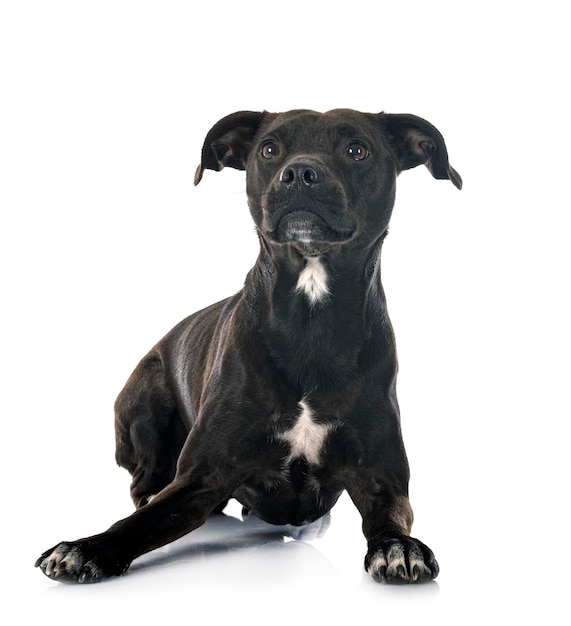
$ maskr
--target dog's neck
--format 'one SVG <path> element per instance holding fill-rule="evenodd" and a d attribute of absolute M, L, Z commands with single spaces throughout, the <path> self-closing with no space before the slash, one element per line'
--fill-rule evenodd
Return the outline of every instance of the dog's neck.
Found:
<path fill-rule="evenodd" d="M 261 248 L 257 263 L 253 269 L 251 278 L 258 284 L 255 293 L 259 295 L 259 286 L 264 285 L 266 296 L 272 301 L 279 300 L 280 304 L 287 303 L 294 305 L 302 302 L 316 313 L 335 305 L 338 300 L 347 301 L 351 296 L 362 302 L 368 301 L 377 309 L 385 305 L 380 275 L 381 255 L 382 246 L 388 231 L 385 231 L 375 242 L 361 248 L 357 246 L 332 248 L 320 254 L 309 255 L 291 245 L 282 245 L 270 244 L 260 235 Z"/>
<path fill-rule="evenodd" d="M 299 273 L 297 284 L 295 289 L 296 293 L 303 294 L 311 307 L 324 305 L 330 296 L 330 277 L 323 259 L 320 256 L 304 257 L 305 266 Z"/>
<path fill-rule="evenodd" d="M 270 353 L 280 360 L 279 366 L 297 381 L 302 389 L 335 385 L 357 366 L 361 350 L 376 334 L 373 327 L 388 324 L 384 295 L 380 279 L 380 264 L 381 238 L 373 245 L 361 250 L 338 249 L 318 256 L 307 256 L 288 246 L 268 246 L 263 240 L 259 258 L 246 283 L 244 295 L 255 308 L 256 323 L 263 334 Z M 260 297 L 265 303 L 260 307 Z"/>

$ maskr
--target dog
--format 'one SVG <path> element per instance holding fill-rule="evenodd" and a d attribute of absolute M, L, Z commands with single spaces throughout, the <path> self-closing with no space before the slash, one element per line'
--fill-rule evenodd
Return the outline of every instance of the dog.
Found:
<path fill-rule="evenodd" d="M 225 166 L 246 171 L 247 202 L 259 237 L 260 253 L 240 292 L 181 321 L 141 360 L 118 397 L 115 405 L 116 461 L 132 474 L 131 494 L 136 510 L 101 534 L 57 545 L 42 554 L 35 565 L 55 581 L 86 583 L 125 573 L 134 558 L 173 541 L 203 524 L 212 513 L 221 513 L 231 497 L 242 503 L 244 515 L 254 515 L 271 524 L 307 525 L 327 514 L 345 490 L 361 515 L 367 544 L 365 568 L 375 581 L 418 582 L 436 578 L 440 569 L 430 548 L 410 534 L 413 516 L 408 496 L 409 467 L 402 438 L 396 393 L 397 355 L 381 280 L 381 251 L 393 209 L 397 176 L 403 171 L 424 163 L 434 178 L 449 180 L 460 190 L 463 180 L 449 164 L 446 145 L 440 132 L 426 120 L 410 114 L 364 113 L 345 108 L 322 113 L 302 109 L 281 113 L 242 111 L 223 117 L 207 132 L 194 182 L 198 185 L 206 170 L 221 171 Z"/>

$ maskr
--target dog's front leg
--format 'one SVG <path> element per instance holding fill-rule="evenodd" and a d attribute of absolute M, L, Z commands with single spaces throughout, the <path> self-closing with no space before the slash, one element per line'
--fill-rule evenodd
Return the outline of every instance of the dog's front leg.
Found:
<path fill-rule="evenodd" d="M 212 474 L 197 473 L 194 477 L 179 476 L 147 505 L 139 509 L 130 516 L 116 523 L 103 533 L 76 541 L 60 543 L 42 554 L 35 564 L 50 578 L 62 582 L 96 582 L 104 578 L 124 573 L 135 558 L 149 551 L 173 541 L 201 525 L 220 502 L 229 497 L 230 491 L 223 485 L 213 485 Z"/>
<path fill-rule="evenodd" d="M 365 569 L 377 582 L 418 582 L 434 579 L 438 574 L 439 566 L 431 550 L 424 543 L 410 536 L 413 514 L 408 498 L 402 490 L 391 487 L 371 478 L 367 483 L 370 489 L 349 489 L 349 494 L 363 517 L 363 531 L 368 543 L 368 550 L 365 559 Z"/>

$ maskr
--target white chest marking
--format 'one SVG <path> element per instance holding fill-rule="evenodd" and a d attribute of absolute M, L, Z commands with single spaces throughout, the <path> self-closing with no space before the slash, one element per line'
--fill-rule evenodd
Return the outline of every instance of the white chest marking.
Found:
<path fill-rule="evenodd" d="M 280 435 L 280 438 L 287 442 L 291 447 L 289 460 L 304 456 L 308 463 L 316 465 L 320 464 L 320 455 L 326 438 L 330 430 L 330 426 L 318 423 L 314 421 L 312 412 L 306 402 L 302 400 L 299 404 L 301 408 L 301 412 L 295 424 L 291 429 Z"/>
<path fill-rule="evenodd" d="M 314 304 L 325 299 L 329 293 L 328 284 L 328 276 L 325 268 L 319 257 L 309 257 L 303 270 L 300 272 L 297 284 L 296 291 L 305 293 L 310 303 Z"/>

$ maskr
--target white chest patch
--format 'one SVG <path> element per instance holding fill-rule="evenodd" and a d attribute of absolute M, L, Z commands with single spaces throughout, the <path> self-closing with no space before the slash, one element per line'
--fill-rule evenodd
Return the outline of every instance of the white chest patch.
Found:
<path fill-rule="evenodd" d="M 301 411 L 299 416 L 295 424 L 291 429 L 280 435 L 280 439 L 286 441 L 291 447 L 289 458 L 290 460 L 300 457 L 304 457 L 309 464 L 319 465 L 321 453 L 326 438 L 331 428 L 329 425 L 320 424 L 314 421 L 312 412 L 306 402 L 302 400 L 299 404 Z"/>
<path fill-rule="evenodd" d="M 308 257 L 304 268 L 300 273 L 296 289 L 297 292 L 305 293 L 310 303 L 314 304 L 326 298 L 329 293 L 328 284 L 328 277 L 327 272 L 320 258 L 318 257 Z"/>

